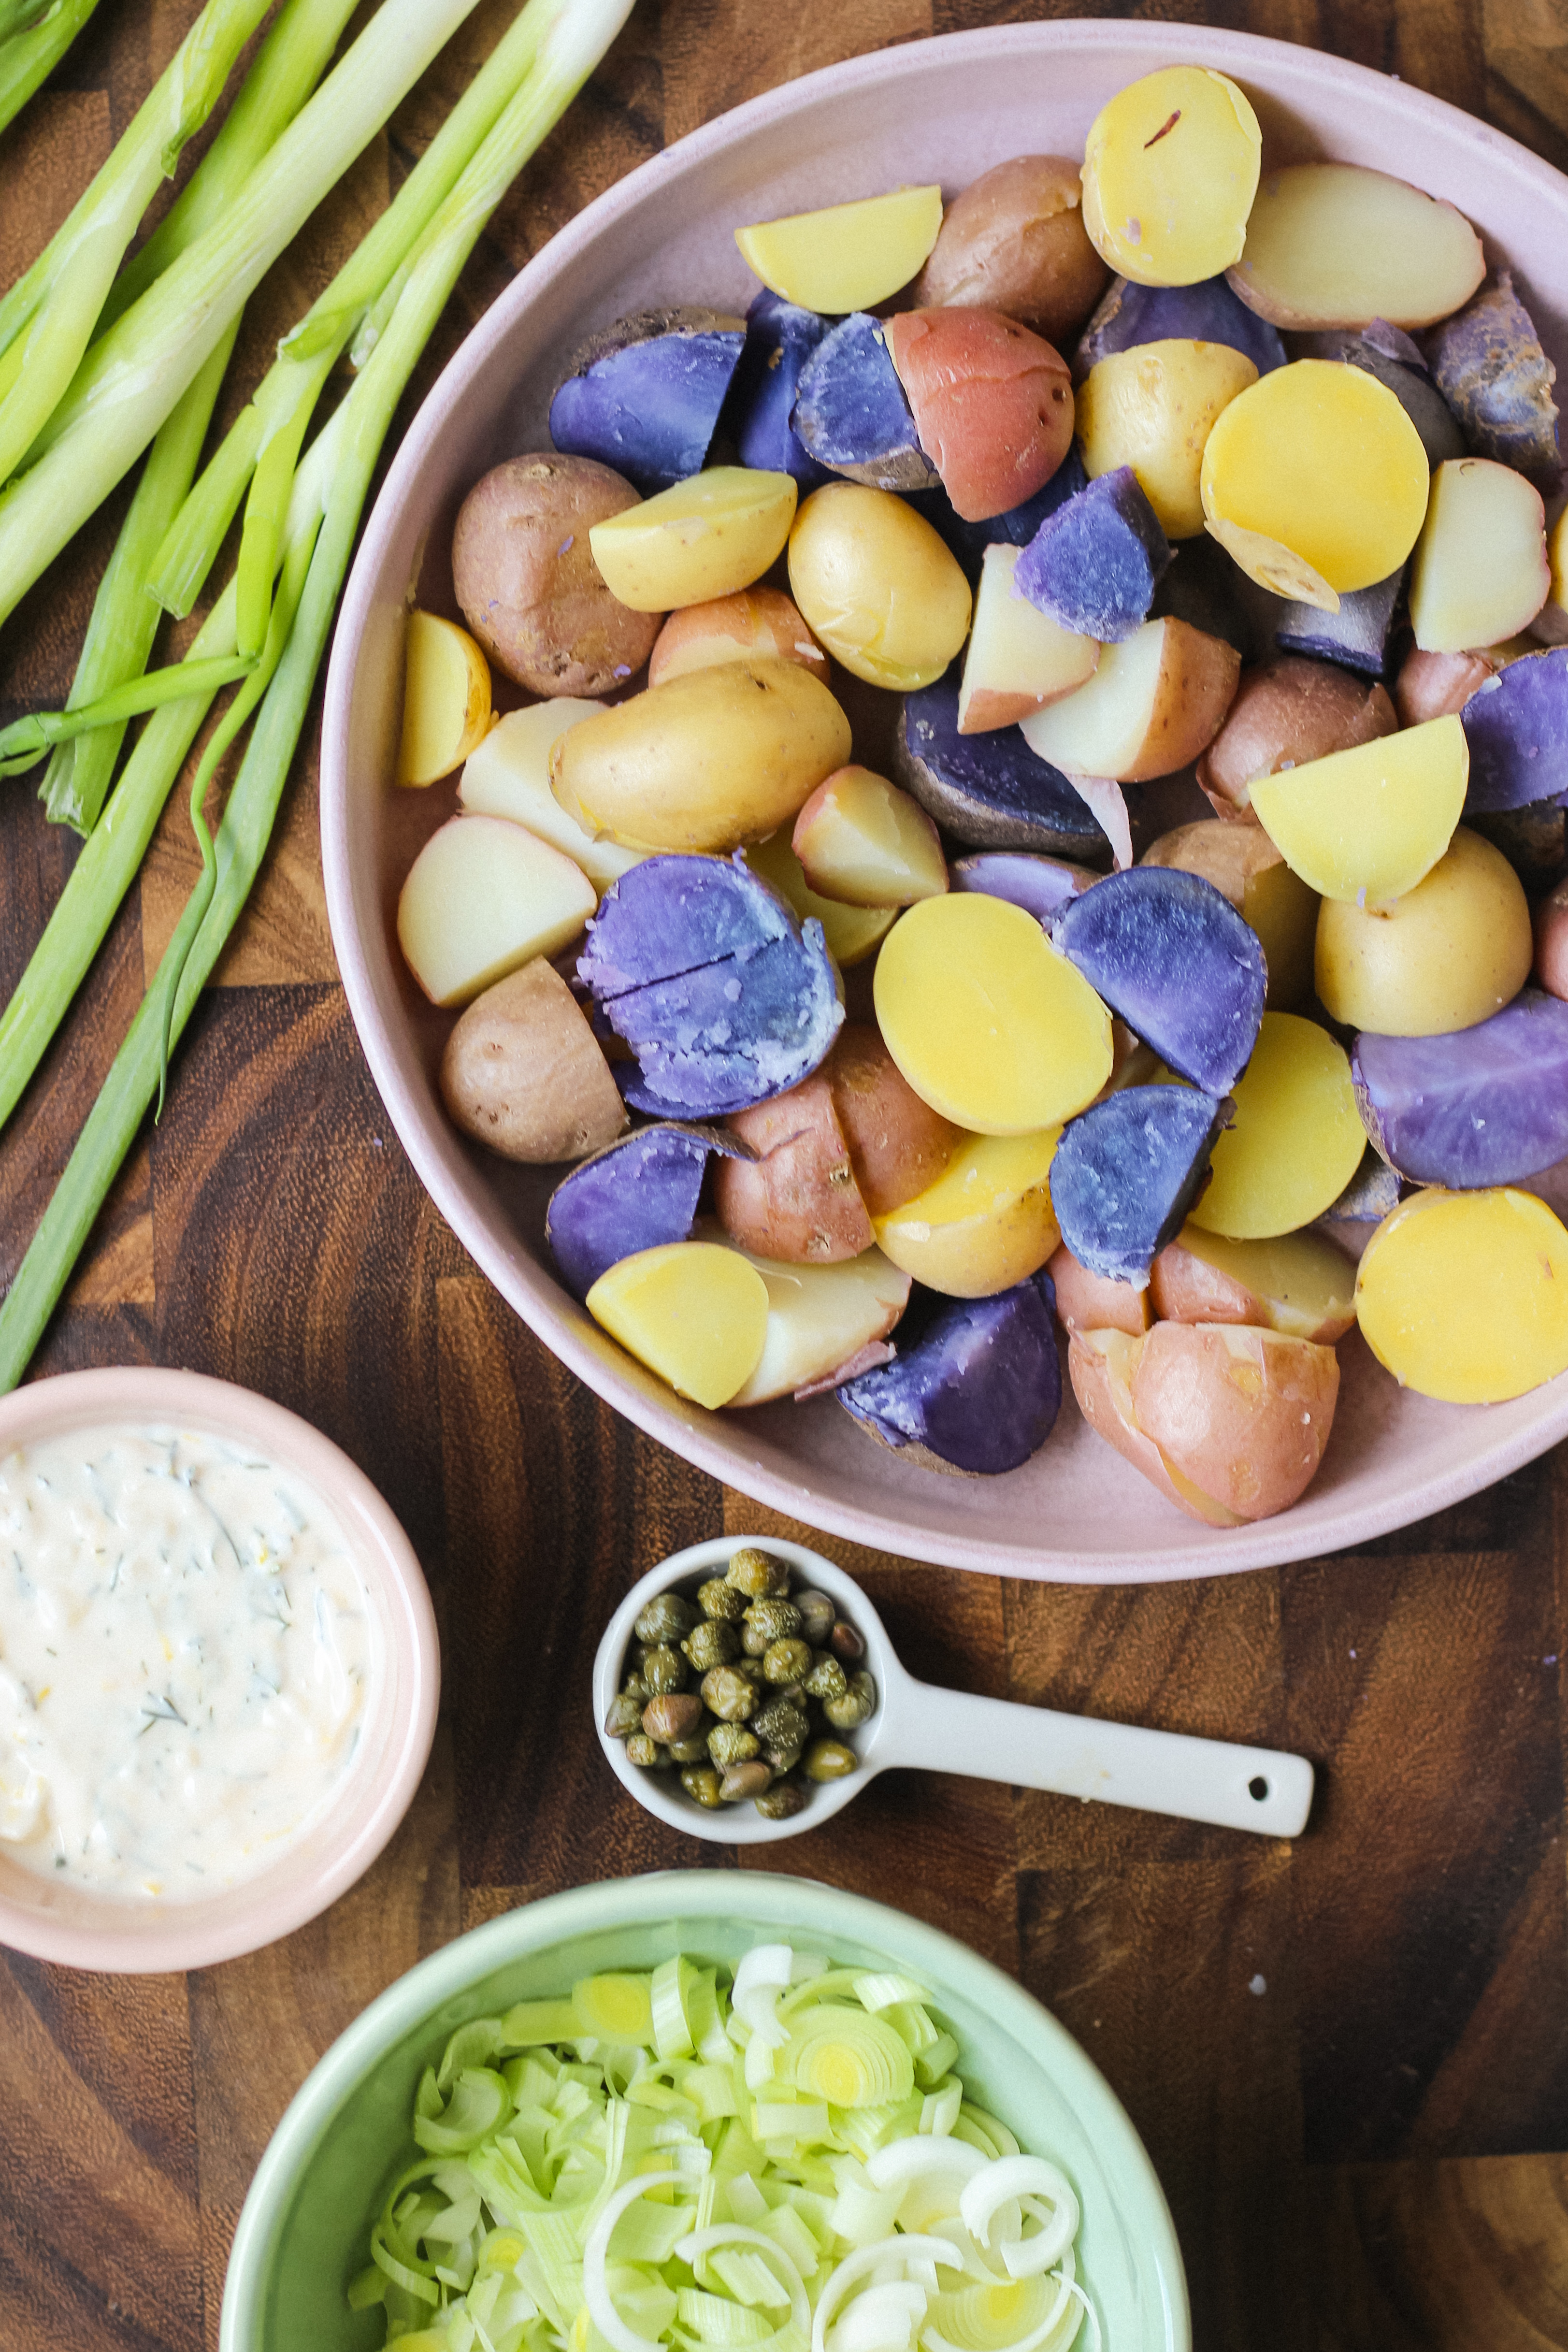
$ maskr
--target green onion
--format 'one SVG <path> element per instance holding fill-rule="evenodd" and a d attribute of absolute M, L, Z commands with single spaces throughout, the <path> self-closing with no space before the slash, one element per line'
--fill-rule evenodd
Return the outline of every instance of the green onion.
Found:
<path fill-rule="evenodd" d="M 256 656 L 236 656 L 162 669 L 149 677 L 141 676 L 111 690 L 93 704 L 81 706 L 73 711 L 28 714 L 0 730 L 0 777 L 22 772 L 37 762 L 50 748 L 94 730 L 108 728 L 187 696 L 210 695 L 256 668 Z"/>
<path fill-rule="evenodd" d="M 35 25 L 39 17 L 51 4 L 51 0 L 0 0 L 0 43 L 8 40 Z"/>
<path fill-rule="evenodd" d="M 25 30 L 0 43 L 0 130 L 4 130 L 54 68 L 94 12 L 99 0 L 57 0 L 54 8 Z"/>

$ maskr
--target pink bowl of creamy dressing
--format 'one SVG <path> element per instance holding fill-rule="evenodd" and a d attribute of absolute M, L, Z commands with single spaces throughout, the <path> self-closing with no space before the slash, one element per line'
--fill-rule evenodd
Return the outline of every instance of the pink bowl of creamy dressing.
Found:
<path fill-rule="evenodd" d="M 336 1446 L 296 1415 L 246 1390 L 189 1372 L 140 1367 L 83 1372 L 36 1383 L 0 1401 L 0 1942 L 47 1960 L 117 1972 L 204 1967 L 259 1948 L 314 1917 L 359 1878 L 386 1844 L 412 1800 L 432 1746 L 439 1686 L 439 1651 L 429 1594 L 408 1538 L 375 1488 Z"/>

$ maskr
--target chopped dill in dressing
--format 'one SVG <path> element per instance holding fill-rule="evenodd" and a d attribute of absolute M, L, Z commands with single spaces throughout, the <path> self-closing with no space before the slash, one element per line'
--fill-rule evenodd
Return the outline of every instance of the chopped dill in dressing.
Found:
<path fill-rule="evenodd" d="M 320 1815 L 353 1755 L 379 1664 L 379 1645 L 362 1580 L 341 1529 L 320 1497 L 300 1478 L 214 1435 L 120 1425 L 81 1430 L 0 1457 L 0 1844 L 24 1868 L 132 1900 L 189 1900 L 255 1875 Z"/>

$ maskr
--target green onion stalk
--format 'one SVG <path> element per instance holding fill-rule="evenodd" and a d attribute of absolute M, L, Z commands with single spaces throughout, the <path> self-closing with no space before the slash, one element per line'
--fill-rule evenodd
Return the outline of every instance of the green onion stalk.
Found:
<path fill-rule="evenodd" d="M 314 89 L 329 60 L 355 0 L 289 0 L 273 25 L 209 149 L 161 226 L 116 278 L 98 325 L 101 333 L 174 259 L 217 219 Z M 151 655 L 161 613 L 147 586 L 155 553 L 189 493 L 240 320 L 237 313 L 154 437 L 133 501 L 99 590 L 66 710 L 96 705 L 108 691 L 142 672 Z M 49 819 L 89 834 L 102 810 L 123 740 L 124 726 L 102 726 L 89 736 L 60 742 L 39 788 Z"/>
<path fill-rule="evenodd" d="M 166 1043 L 178 1039 L 245 906 L 270 839 L 382 446 L 413 370 L 493 208 L 586 79 L 629 15 L 632 0 L 528 0 L 545 33 L 534 71 L 506 109 L 411 256 L 402 290 L 359 379 L 310 452 L 330 446 L 318 470 L 321 516 L 297 613 L 260 708 L 218 831 L 212 870 L 191 898 L 0 1310 L 0 1393 L 19 1382 L 159 1087 Z"/>
<path fill-rule="evenodd" d="M 24 29 L 14 30 L 8 37 L 0 34 L 0 131 L 10 122 L 58 63 L 94 12 L 99 0 L 55 0 L 55 5 L 29 18 Z"/>
<path fill-rule="evenodd" d="M 43 253 L 0 304 L 0 485 L 9 481 L 67 391 L 89 344 L 114 276 L 160 181 L 172 173 L 185 142 L 205 122 L 241 50 L 267 12 L 268 0 L 209 0 L 113 152 Z M 175 397 L 196 371 L 193 367 L 175 391 Z"/>
<path fill-rule="evenodd" d="M 375 16 L 214 222 L 91 348 L 30 450 L 30 466 L 0 495 L 0 623 L 143 451 L 263 276 L 315 207 L 355 160 L 477 0 L 383 0 Z M 107 279 L 92 305 L 94 321 L 107 289 Z M 258 15 L 266 0 L 244 0 Z"/>

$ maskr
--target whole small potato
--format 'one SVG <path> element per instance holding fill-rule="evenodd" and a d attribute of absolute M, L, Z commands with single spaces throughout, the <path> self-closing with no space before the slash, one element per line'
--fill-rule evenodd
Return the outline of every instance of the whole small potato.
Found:
<path fill-rule="evenodd" d="M 440 1090 L 449 1113 L 460 1129 L 506 1159 L 545 1164 L 585 1156 L 611 1143 L 628 1123 L 625 1108 L 605 1056 L 564 980 L 540 957 L 485 991 L 462 1014 L 447 1040 L 439 1069 Z"/>
<path fill-rule="evenodd" d="M 963 645 L 970 625 L 971 596 L 964 573 L 930 523 L 891 491 L 847 482 L 822 487 L 802 502 L 788 543 L 790 592 L 819 641 L 853 675 L 874 686 L 911 692 L 940 677 Z"/>
<path fill-rule="evenodd" d="M 1197 782 L 1221 817 L 1249 816 L 1249 789 L 1253 781 L 1395 732 L 1399 722 L 1385 689 L 1333 664 L 1286 655 L 1244 673 L 1224 724 L 1198 762 Z"/>
<path fill-rule="evenodd" d="M 1459 826 L 1448 850 L 1416 887 L 1387 905 L 1371 907 L 1324 898 L 1319 911 L 1315 954 L 1317 993 L 1333 1020 L 1390 1036 L 1434 1036 L 1473 1026 L 1510 1003 L 1530 973 L 1534 949 L 1528 903 L 1516 874 L 1499 850 L 1470 829 Z"/>
<path fill-rule="evenodd" d="M 1086 468 L 1092 478 L 1130 465 L 1167 537 L 1176 540 L 1196 537 L 1205 530 L 1199 477 L 1205 444 L 1216 419 L 1228 404 L 1259 378 L 1253 360 L 1224 343 L 1171 338 L 1135 346 L 1099 360 L 1079 388 L 1076 421 Z"/>
<path fill-rule="evenodd" d="M 1057 343 L 1081 326 L 1103 290 L 1109 274 L 1082 226 L 1079 166 L 1068 156 L 1033 155 L 1010 158 L 974 180 L 948 206 L 936 245 L 914 291 L 918 307 L 993 307 Z"/>
<path fill-rule="evenodd" d="M 621 475 L 594 460 L 549 453 L 517 457 L 490 470 L 469 492 L 458 514 L 452 544 L 456 598 L 474 634 L 505 675 L 539 696 L 603 696 L 625 682 L 646 663 L 659 630 L 661 614 L 629 610 L 608 589 L 591 553 L 591 527 L 640 503 L 638 492 Z"/>

